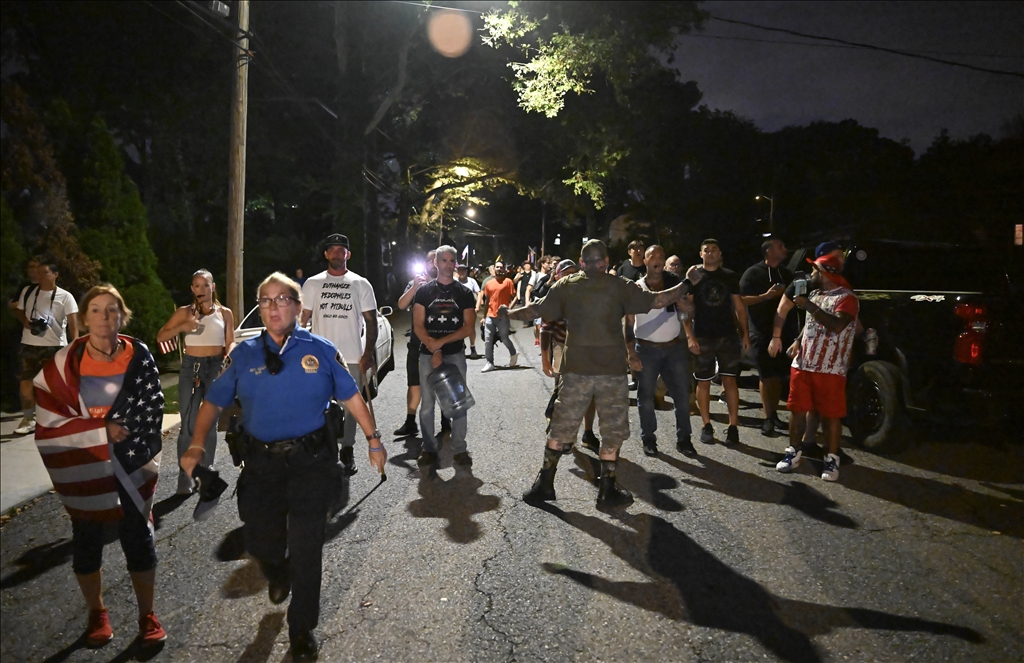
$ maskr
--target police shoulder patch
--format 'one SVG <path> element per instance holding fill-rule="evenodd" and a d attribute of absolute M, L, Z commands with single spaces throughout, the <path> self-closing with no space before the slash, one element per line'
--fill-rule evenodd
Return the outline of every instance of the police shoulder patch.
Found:
<path fill-rule="evenodd" d="M 336 352 L 335 359 L 338 364 L 343 367 L 347 367 L 346 366 L 344 359 L 340 353 L 340 351 Z"/>
<path fill-rule="evenodd" d="M 232 362 L 231 354 L 228 354 L 223 360 L 221 369 L 220 374 L 221 376 L 229 368 Z"/>

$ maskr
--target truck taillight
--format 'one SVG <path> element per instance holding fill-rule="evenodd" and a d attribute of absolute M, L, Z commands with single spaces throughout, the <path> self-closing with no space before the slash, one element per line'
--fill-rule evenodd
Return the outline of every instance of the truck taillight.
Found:
<path fill-rule="evenodd" d="M 977 365 L 981 364 L 983 360 L 986 334 L 988 328 L 987 307 L 982 304 L 971 304 L 963 303 L 958 305 L 955 310 L 956 315 L 964 322 L 964 327 L 956 341 L 954 355 L 956 361 L 964 364 Z"/>

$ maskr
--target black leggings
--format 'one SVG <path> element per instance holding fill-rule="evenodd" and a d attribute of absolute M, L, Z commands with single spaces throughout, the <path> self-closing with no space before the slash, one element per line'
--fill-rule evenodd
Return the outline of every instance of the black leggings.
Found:
<path fill-rule="evenodd" d="M 127 561 L 127 569 L 131 572 L 145 572 L 155 568 L 157 561 L 154 536 L 147 519 L 143 517 L 122 486 L 118 483 L 118 492 L 125 517 L 116 523 L 120 543 Z M 73 571 L 79 575 L 87 575 L 100 570 L 102 565 L 102 555 L 106 531 L 116 524 L 111 522 L 92 521 L 72 518 L 72 529 Z"/>

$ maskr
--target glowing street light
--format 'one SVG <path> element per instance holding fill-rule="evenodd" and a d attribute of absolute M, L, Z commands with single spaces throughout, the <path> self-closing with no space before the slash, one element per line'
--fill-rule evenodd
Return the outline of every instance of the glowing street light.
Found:
<path fill-rule="evenodd" d="M 473 218 L 475 217 L 475 209 L 473 208 L 468 208 L 466 214 L 468 217 Z"/>
<path fill-rule="evenodd" d="M 755 201 L 766 200 L 770 203 L 769 224 L 770 233 L 774 233 L 773 211 L 774 207 L 774 202 L 772 198 L 766 196 L 760 195 L 755 195 Z"/>

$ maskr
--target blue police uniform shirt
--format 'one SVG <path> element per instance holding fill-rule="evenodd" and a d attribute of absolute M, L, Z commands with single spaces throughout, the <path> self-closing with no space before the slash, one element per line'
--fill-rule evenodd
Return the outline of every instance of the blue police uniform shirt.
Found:
<path fill-rule="evenodd" d="M 239 343 L 228 356 L 226 368 L 208 389 L 205 399 L 222 408 L 232 405 L 237 395 L 242 407 L 242 422 L 245 432 L 264 442 L 270 442 L 302 436 L 322 428 L 325 423 L 324 413 L 332 396 L 342 402 L 358 393 L 357 385 L 342 363 L 342 358 L 331 341 L 297 327 L 286 342 L 282 355 L 283 368 L 277 375 L 270 375 L 264 358 L 263 339 L 271 353 L 278 353 L 279 347 L 268 334 Z"/>

